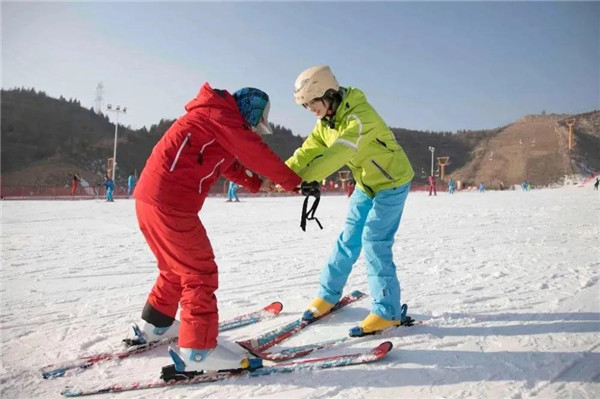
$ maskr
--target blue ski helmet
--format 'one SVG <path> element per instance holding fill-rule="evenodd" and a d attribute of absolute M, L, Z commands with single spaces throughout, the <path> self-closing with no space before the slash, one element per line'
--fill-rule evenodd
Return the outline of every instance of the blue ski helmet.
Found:
<path fill-rule="evenodd" d="M 268 95 L 264 92 L 258 89 L 249 87 L 245 87 L 232 94 L 237 104 L 240 111 L 246 120 L 252 127 L 255 132 L 262 134 L 272 134 L 273 132 L 268 121 L 268 115 L 270 108 L 270 103 Z"/>

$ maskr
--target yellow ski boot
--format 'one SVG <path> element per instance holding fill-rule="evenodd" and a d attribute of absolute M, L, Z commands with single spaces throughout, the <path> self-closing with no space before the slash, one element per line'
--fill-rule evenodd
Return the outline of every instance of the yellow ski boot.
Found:
<path fill-rule="evenodd" d="M 306 321 L 311 321 L 329 312 L 333 308 L 335 304 L 330 303 L 321 298 L 318 297 L 312 301 L 308 307 L 308 309 L 303 313 L 302 319 Z"/>
<path fill-rule="evenodd" d="M 389 328 L 398 326 L 401 324 L 401 320 L 391 320 L 385 319 L 371 312 L 357 327 L 353 327 L 350 331 L 350 336 L 355 337 L 359 337 L 365 335 L 377 334 Z"/>

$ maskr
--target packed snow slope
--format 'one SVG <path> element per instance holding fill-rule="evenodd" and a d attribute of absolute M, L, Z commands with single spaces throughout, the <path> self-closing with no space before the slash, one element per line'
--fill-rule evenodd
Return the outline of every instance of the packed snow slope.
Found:
<path fill-rule="evenodd" d="M 396 329 L 379 336 L 359 339 L 321 354 L 343 353 L 389 339 L 395 347 L 381 362 L 346 368 L 238 379 L 190 387 L 176 387 L 107 395 L 120 398 L 508 398 L 600 398 L 600 195 L 590 185 L 557 189 L 449 194 L 441 193 L 436 197 L 420 192 L 410 194 L 394 248 L 403 300 L 409 307 L 409 314 L 424 323 L 413 327 Z M 42 380 L 38 368 L 72 358 L 118 348 L 131 323 L 137 320 L 157 273 L 154 259 L 137 227 L 133 200 L 118 200 L 114 203 L 95 201 L 2 201 L 2 234 L 1 397 L 6 398 L 56 398 L 64 386 L 98 387 L 124 381 L 157 379 L 161 366 L 169 363 L 165 347 L 120 361 L 101 364 L 77 374 L 53 380 Z M 220 271 L 219 307 L 221 320 L 275 301 L 283 301 L 283 314 L 263 323 L 222 334 L 221 340 L 247 339 L 297 318 L 316 293 L 319 274 L 344 223 L 348 199 L 342 196 L 324 196 L 317 214 L 325 229 L 310 221 L 306 233 L 299 228 L 302 197 L 248 197 L 237 203 L 227 203 L 221 198 L 209 198 L 200 216 L 210 236 Z M 370 312 L 368 297 L 307 329 L 278 347 L 294 346 L 342 336 Z M 345 289 L 368 291 L 365 263 L 361 256 Z"/>

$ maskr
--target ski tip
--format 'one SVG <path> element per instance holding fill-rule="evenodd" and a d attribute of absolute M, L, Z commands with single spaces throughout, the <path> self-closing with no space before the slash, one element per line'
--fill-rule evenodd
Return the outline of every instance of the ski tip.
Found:
<path fill-rule="evenodd" d="M 381 357 L 385 356 L 388 353 L 392 350 L 393 346 L 392 342 L 388 341 L 384 341 L 386 342 L 383 342 L 373 349 L 373 352 L 376 356 Z"/>
<path fill-rule="evenodd" d="M 283 308 L 283 304 L 281 302 L 277 301 L 274 302 L 264 308 L 264 310 L 274 315 L 278 315 L 281 312 Z"/>

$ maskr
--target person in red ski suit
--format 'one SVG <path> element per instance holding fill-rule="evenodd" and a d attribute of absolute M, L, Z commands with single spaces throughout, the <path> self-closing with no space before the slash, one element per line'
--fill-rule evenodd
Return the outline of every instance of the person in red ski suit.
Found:
<path fill-rule="evenodd" d="M 347 187 L 346 188 L 347 192 L 347 196 L 348 198 L 353 194 L 355 187 L 355 182 L 353 179 L 349 179 L 347 183 Z"/>
<path fill-rule="evenodd" d="M 72 182 L 71 193 L 72 199 L 76 193 L 80 182 L 80 178 L 78 174 L 76 172 L 72 177 Z"/>
<path fill-rule="evenodd" d="M 430 197 L 432 193 L 432 191 L 435 196 L 437 195 L 436 186 L 436 181 L 434 176 L 433 175 L 429 175 L 428 177 L 429 191 L 429 195 Z"/>
<path fill-rule="evenodd" d="M 140 228 L 148 244 L 158 261 L 159 275 L 148 297 L 142 313 L 142 321 L 137 331 L 146 342 L 179 335 L 178 342 L 187 371 L 194 362 L 198 362 L 194 369 L 203 370 L 234 368 L 231 362 L 208 363 L 209 358 L 231 360 L 237 364 L 241 358 L 233 359 L 232 352 L 217 345 L 219 317 L 215 292 L 218 288 L 218 270 L 211 244 L 198 214 L 211 188 L 221 176 L 238 184 L 253 193 L 267 188 L 268 180 L 278 184 L 287 191 L 294 191 L 301 183 L 301 178 L 295 173 L 265 144 L 257 133 L 272 133 L 267 120 L 269 101 L 267 94 L 255 88 L 245 88 L 231 94 L 225 90 L 212 89 L 206 82 L 195 98 L 185 106 L 187 112 L 170 127 L 154 148 L 142 172 L 135 192 L 136 212 Z M 174 319 L 180 305 L 180 323 Z M 259 175 L 266 176 L 264 183 Z"/>

